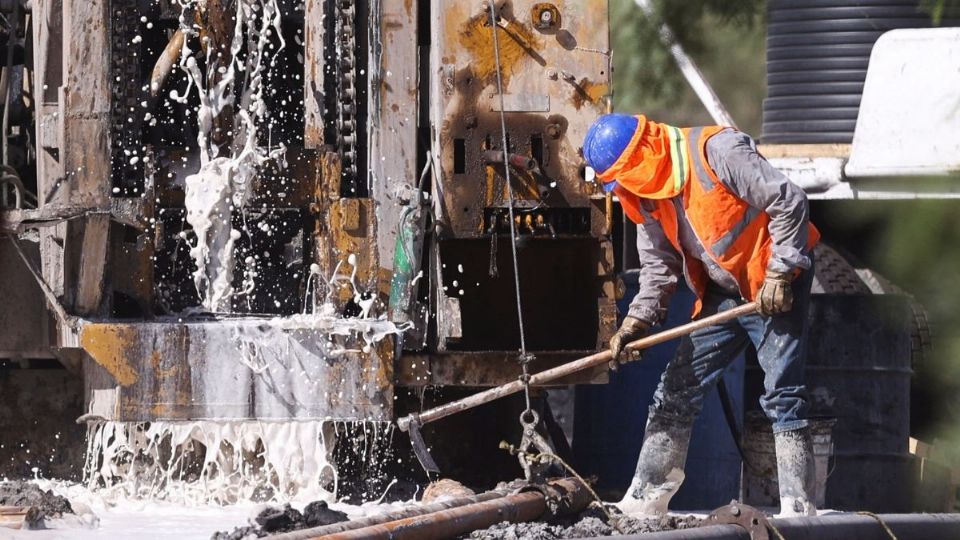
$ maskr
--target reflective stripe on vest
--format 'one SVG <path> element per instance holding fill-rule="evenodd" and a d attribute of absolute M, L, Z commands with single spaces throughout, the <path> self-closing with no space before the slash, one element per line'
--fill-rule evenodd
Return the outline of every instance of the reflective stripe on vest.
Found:
<path fill-rule="evenodd" d="M 737 239 L 747 228 L 753 220 L 760 216 L 761 210 L 751 206 L 746 209 L 741 220 L 737 223 L 725 234 L 712 245 L 712 251 L 716 257 L 721 257 L 726 254 L 727 250 L 734 244 Z"/>
<path fill-rule="evenodd" d="M 672 177 L 674 184 L 674 188 L 677 192 L 681 191 L 687 179 L 687 160 L 686 151 L 687 143 L 680 129 L 672 126 L 666 126 L 670 135 L 670 149 L 672 168 Z"/>
<path fill-rule="evenodd" d="M 700 154 L 697 150 L 699 146 L 704 127 L 696 127 L 690 129 L 689 140 L 694 142 L 694 150 L 691 156 L 691 161 L 694 168 L 694 175 L 698 180 L 701 186 L 704 191 L 710 191 L 715 185 L 711 182 L 711 178 L 708 174 L 707 169 L 702 159 Z"/>

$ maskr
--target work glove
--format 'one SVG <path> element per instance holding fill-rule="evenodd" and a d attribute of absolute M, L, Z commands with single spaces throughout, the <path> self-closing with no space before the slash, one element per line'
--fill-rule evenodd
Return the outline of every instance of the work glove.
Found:
<path fill-rule="evenodd" d="M 790 273 L 772 272 L 768 271 L 765 279 L 758 293 L 759 312 L 764 315 L 769 316 L 787 312 L 792 309 L 793 297 L 791 283 L 793 277 Z"/>
<path fill-rule="evenodd" d="M 612 356 L 609 362 L 609 368 L 613 371 L 617 371 L 622 360 L 626 362 L 640 359 L 640 351 L 631 351 L 627 353 L 632 356 L 627 359 L 622 359 L 625 346 L 629 343 L 644 336 L 648 330 L 650 325 L 642 320 L 631 316 L 627 316 L 618 330 L 609 341 L 610 349 Z"/>

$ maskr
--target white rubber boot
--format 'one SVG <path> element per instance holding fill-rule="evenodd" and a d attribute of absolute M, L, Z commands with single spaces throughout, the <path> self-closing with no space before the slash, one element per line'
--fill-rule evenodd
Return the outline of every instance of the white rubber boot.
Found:
<path fill-rule="evenodd" d="M 625 514 L 634 516 L 641 515 L 662 515 L 666 513 L 671 499 L 679 489 L 685 477 L 684 468 L 693 423 L 682 424 L 657 418 L 652 414 L 646 428 L 644 439 L 635 474 L 630 486 L 623 498 L 616 506 Z"/>
<path fill-rule="evenodd" d="M 809 427 L 774 434 L 777 463 L 781 511 L 778 517 L 816 516 L 817 512 L 815 502 L 816 474 L 812 438 Z"/>

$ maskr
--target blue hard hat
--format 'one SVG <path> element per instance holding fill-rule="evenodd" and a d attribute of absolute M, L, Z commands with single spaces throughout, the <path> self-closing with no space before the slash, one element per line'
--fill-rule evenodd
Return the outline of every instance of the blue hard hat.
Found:
<path fill-rule="evenodd" d="M 638 119 L 634 116 L 622 114 L 606 114 L 599 117 L 590 127 L 584 140 L 583 153 L 588 165 L 600 174 L 607 170 L 617 161 L 632 139 L 638 125 Z"/>

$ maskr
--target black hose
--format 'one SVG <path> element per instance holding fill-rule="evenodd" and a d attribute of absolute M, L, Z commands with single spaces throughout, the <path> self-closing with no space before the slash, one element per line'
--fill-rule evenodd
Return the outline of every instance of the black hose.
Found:
<path fill-rule="evenodd" d="M 767 67 L 768 98 L 763 107 L 763 142 L 782 144 L 831 143 L 851 143 L 873 45 L 888 30 L 903 28 L 924 28 L 933 26 L 931 13 L 921 8 L 920 0 L 768 0 Z M 956 23 L 958 13 L 948 10 L 941 25 L 950 26 Z"/>

